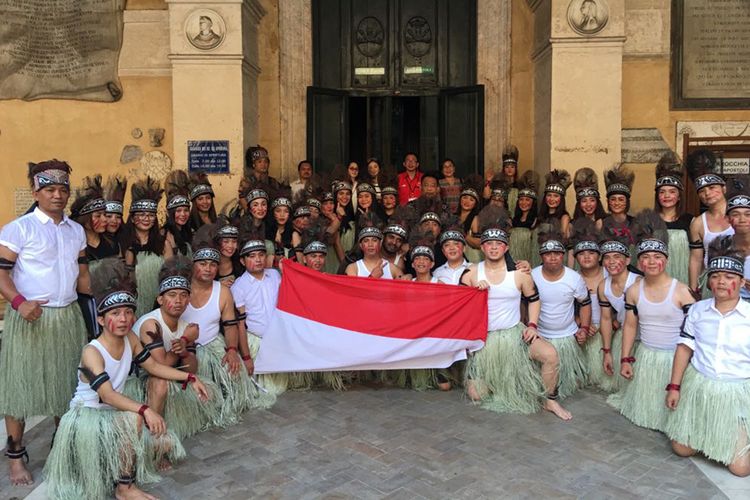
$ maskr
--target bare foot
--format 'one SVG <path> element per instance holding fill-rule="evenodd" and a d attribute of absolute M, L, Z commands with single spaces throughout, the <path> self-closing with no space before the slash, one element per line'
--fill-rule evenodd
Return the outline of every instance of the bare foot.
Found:
<path fill-rule="evenodd" d="M 451 383 L 449 382 L 442 382 L 444 383 L 439 383 L 437 384 L 440 391 L 450 391 L 451 389 Z"/>
<path fill-rule="evenodd" d="M 568 421 L 572 419 L 572 414 L 561 406 L 557 401 L 547 399 L 544 405 L 544 409 L 554 414 L 559 418 L 565 421 Z"/>
<path fill-rule="evenodd" d="M 129 485 L 118 485 L 114 495 L 117 500 L 158 500 L 157 497 L 151 495 L 143 491 L 133 484 Z"/>
<path fill-rule="evenodd" d="M 466 391 L 468 396 L 472 401 L 477 402 L 481 401 L 486 394 L 487 394 L 486 390 L 482 391 L 482 384 L 477 384 L 475 380 L 468 380 L 466 386 Z"/>
<path fill-rule="evenodd" d="M 19 486 L 25 486 L 34 484 L 33 478 L 30 472 L 27 468 L 23 458 L 18 459 L 9 459 L 10 479 L 12 485 Z"/>

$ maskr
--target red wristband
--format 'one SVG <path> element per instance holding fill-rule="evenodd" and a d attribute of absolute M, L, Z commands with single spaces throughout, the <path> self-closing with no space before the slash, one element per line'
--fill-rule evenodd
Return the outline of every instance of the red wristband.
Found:
<path fill-rule="evenodd" d="M 228 346 L 230 347 L 225 347 L 225 352 L 227 352 L 227 353 L 233 350 L 236 352 L 237 352 L 237 348 L 233 346 Z"/>
<path fill-rule="evenodd" d="M 538 325 L 534 322 L 529 322 L 527 325 L 528 328 L 531 328 L 538 329 Z"/>
<path fill-rule="evenodd" d="M 622 357 L 620 360 L 621 363 L 634 363 L 636 360 L 636 358 L 631 356 L 629 357 Z"/>
<path fill-rule="evenodd" d="M 19 294 L 12 299 L 11 306 L 13 310 L 17 311 L 19 306 L 24 302 L 27 300 L 23 295 Z"/>
<path fill-rule="evenodd" d="M 609 353 L 611 353 L 611 349 L 609 348 L 605 348 L 603 347 L 599 350 L 606 354 Z"/>
<path fill-rule="evenodd" d="M 589 325 L 582 325 L 578 328 L 583 329 L 584 329 L 588 331 L 589 329 Z"/>
<path fill-rule="evenodd" d="M 149 406 L 145 404 L 144 404 L 139 408 L 138 413 L 139 415 L 145 418 L 145 411 L 149 409 Z"/>
<path fill-rule="evenodd" d="M 671 383 L 667 385 L 665 390 L 668 391 L 672 390 L 680 392 L 681 385 L 679 384 L 673 384 Z"/>
<path fill-rule="evenodd" d="M 252 360 L 252 356 L 248 354 L 249 355 L 242 355 L 241 358 L 243 361 L 247 361 Z"/>
<path fill-rule="evenodd" d="M 188 345 L 192 342 L 184 335 L 182 335 L 179 339 L 184 341 L 186 345 Z"/>
<path fill-rule="evenodd" d="M 196 377 L 193 373 L 189 373 L 187 374 L 187 378 L 184 382 L 183 380 L 182 389 L 184 390 L 187 388 L 188 384 L 197 381 Z"/>

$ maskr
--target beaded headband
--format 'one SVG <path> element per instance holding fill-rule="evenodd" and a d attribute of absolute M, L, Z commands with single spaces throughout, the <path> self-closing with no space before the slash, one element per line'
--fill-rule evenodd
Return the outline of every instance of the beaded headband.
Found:
<path fill-rule="evenodd" d="M 589 187 L 578 190 L 576 194 L 577 200 L 587 197 L 591 197 L 600 198 L 600 194 L 598 190 L 594 188 L 587 188 Z"/>
<path fill-rule="evenodd" d="M 211 186 L 206 184 L 199 184 L 192 188 L 189 195 L 191 200 L 193 200 L 197 197 L 204 194 L 210 194 L 213 198 L 214 194 Z"/>
<path fill-rule="evenodd" d="M 82 216 L 88 214 L 99 211 L 105 210 L 107 202 L 102 198 L 92 200 L 88 201 L 80 210 L 78 215 Z"/>
<path fill-rule="evenodd" d="M 255 161 L 264 158 L 269 158 L 269 156 L 268 152 L 265 148 L 261 147 L 258 147 L 251 152 L 251 157 L 252 161 Z"/>
<path fill-rule="evenodd" d="M 356 190 L 357 190 L 358 195 L 360 193 L 366 192 L 371 194 L 374 195 L 376 194 L 374 187 L 368 183 L 359 183 Z"/>
<path fill-rule="evenodd" d="M 732 209 L 746 208 L 750 208 L 750 197 L 743 194 L 734 196 L 728 200 L 726 212 L 729 213 Z"/>
<path fill-rule="evenodd" d="M 248 240 L 243 246 L 239 253 L 240 256 L 245 256 L 250 253 L 257 251 L 261 251 L 265 253 L 266 249 L 265 242 L 262 240 Z"/>
<path fill-rule="evenodd" d="M 610 240 L 605 242 L 600 245 L 600 253 L 603 255 L 609 253 L 619 253 L 629 258 L 630 254 L 629 248 L 624 244 L 618 241 L 614 240 Z"/>
<path fill-rule="evenodd" d="M 294 211 L 293 218 L 308 217 L 312 216 L 311 215 L 310 207 L 308 206 L 300 206 Z"/>
<path fill-rule="evenodd" d="M 558 184 L 550 184 L 546 186 L 544 192 L 547 193 L 552 192 L 550 193 L 555 193 L 559 194 L 562 196 L 566 195 L 565 194 L 565 189 L 562 185 Z"/>
<path fill-rule="evenodd" d="M 334 201 L 334 196 L 332 192 L 324 192 L 321 198 L 321 203 L 323 202 Z"/>
<path fill-rule="evenodd" d="M 525 188 L 520 190 L 519 189 L 518 195 L 519 199 L 521 197 L 527 197 L 532 199 L 535 200 L 537 199 L 537 193 L 533 190 Z"/>
<path fill-rule="evenodd" d="M 411 252 L 411 258 L 413 259 L 419 256 L 424 256 L 428 258 L 434 262 L 435 258 L 433 250 L 427 246 L 423 245 L 419 245 L 414 247 Z"/>
<path fill-rule="evenodd" d="M 97 306 L 97 311 L 98 315 L 103 315 L 110 310 L 121 307 L 128 307 L 135 310 L 137 305 L 136 296 L 129 292 L 125 291 L 116 291 L 106 296 Z"/>
<path fill-rule="evenodd" d="M 501 229 L 497 228 L 489 228 L 482 232 L 480 239 L 480 243 L 483 244 L 486 242 L 495 241 L 499 241 L 505 243 L 506 245 L 509 244 L 509 238 L 507 233 Z"/>
<path fill-rule="evenodd" d="M 663 241 L 653 238 L 649 238 L 640 241 L 637 246 L 637 256 L 640 257 L 643 253 L 652 252 L 657 252 L 662 254 L 668 257 L 669 254 L 667 245 Z"/>
<path fill-rule="evenodd" d="M 384 234 L 393 234 L 405 239 L 407 238 L 407 230 L 402 226 L 398 224 L 389 224 L 383 231 Z"/>
<path fill-rule="evenodd" d="M 271 203 L 271 208 L 274 209 L 281 206 L 285 206 L 291 210 L 292 206 L 292 202 L 288 198 L 282 197 L 273 200 L 272 205 Z"/>
<path fill-rule="evenodd" d="M 615 194 L 623 194 L 628 197 L 630 197 L 631 193 L 630 189 L 627 185 L 620 183 L 615 183 L 607 186 L 607 196 Z"/>
<path fill-rule="evenodd" d="M 159 295 L 160 295 L 168 291 L 177 289 L 186 291 L 190 292 L 191 289 L 190 282 L 186 277 L 180 276 L 174 275 L 176 276 L 169 276 L 165 278 L 160 282 L 159 289 Z"/>
<path fill-rule="evenodd" d="M 333 192 L 335 195 L 338 191 L 345 190 L 352 191 L 352 186 L 349 182 L 343 181 L 339 181 L 335 183 L 334 182 Z"/>
<path fill-rule="evenodd" d="M 230 225 L 226 225 L 222 227 L 217 231 L 217 239 L 237 239 L 239 236 L 239 229 L 235 226 Z"/>
<path fill-rule="evenodd" d="M 58 169 L 50 169 L 38 173 L 33 176 L 34 186 L 34 191 L 38 191 L 45 187 L 53 185 L 63 185 L 69 187 L 70 184 L 68 172 Z"/>
<path fill-rule="evenodd" d="M 374 226 L 368 226 L 361 229 L 358 235 L 358 241 L 360 241 L 367 237 L 373 237 L 377 238 L 381 240 L 383 239 L 383 234 L 380 229 Z"/>
<path fill-rule="evenodd" d="M 500 198 L 504 200 L 507 198 L 507 194 L 506 190 L 500 188 L 496 188 L 491 190 L 491 198 L 499 197 Z"/>
<path fill-rule="evenodd" d="M 257 199 L 263 199 L 268 200 L 268 195 L 265 190 L 259 189 L 251 189 L 246 196 L 246 201 L 249 203 Z"/>
<path fill-rule="evenodd" d="M 597 243 L 593 241 L 579 241 L 575 246 L 573 252 L 574 256 L 581 252 L 586 251 L 593 251 L 597 253 L 601 253 L 601 249 Z"/>
<path fill-rule="evenodd" d="M 306 202 L 309 207 L 317 208 L 319 211 L 321 208 L 321 202 L 317 199 L 313 198 L 309 198 Z"/>
<path fill-rule="evenodd" d="M 466 188 L 466 189 L 461 190 L 460 197 L 465 196 L 470 196 L 474 198 L 478 201 L 479 200 L 479 196 L 476 190 L 472 188 Z"/>
<path fill-rule="evenodd" d="M 202 248 L 194 252 L 192 258 L 193 262 L 203 261 L 207 260 L 212 261 L 219 263 L 220 261 L 220 252 L 214 248 L 206 247 L 207 248 Z"/>
<path fill-rule="evenodd" d="M 713 185 L 726 185 L 726 182 L 717 174 L 710 173 L 702 175 L 695 179 L 694 184 L 695 184 L 696 192 L 705 187 Z"/>
<path fill-rule="evenodd" d="M 129 212 L 132 213 L 140 212 L 155 213 L 157 212 L 157 202 L 154 200 L 145 199 L 141 199 L 136 201 L 131 204 Z"/>
<path fill-rule="evenodd" d="M 186 197 L 182 195 L 175 195 L 168 200 L 167 206 L 167 210 L 171 210 L 175 209 L 179 207 L 190 207 L 190 200 Z"/>
<path fill-rule="evenodd" d="M 439 239 L 439 244 L 442 246 L 445 242 L 450 241 L 455 241 L 460 242 L 465 245 L 466 243 L 464 234 L 459 231 L 455 230 L 448 230 L 441 233 Z"/>
<path fill-rule="evenodd" d="M 560 241 L 554 240 L 548 240 L 539 246 L 539 254 L 541 255 L 547 253 L 554 252 L 565 253 L 566 250 L 564 245 Z"/>
<path fill-rule="evenodd" d="M 112 213 L 122 215 L 124 211 L 124 208 L 122 203 L 115 201 L 107 201 L 105 205 L 105 213 Z"/>
<path fill-rule="evenodd" d="M 433 221 L 441 225 L 440 217 L 436 213 L 432 212 L 425 212 L 420 219 L 419 224 L 421 224 L 428 221 Z"/>
<path fill-rule="evenodd" d="M 304 247 L 303 252 L 304 255 L 315 253 L 322 253 L 327 255 L 327 246 L 323 243 L 319 241 L 311 241 L 308 245 Z"/>
<path fill-rule="evenodd" d="M 744 276 L 744 263 L 739 260 L 732 257 L 724 256 L 719 256 L 709 260 L 707 271 L 707 274 L 718 272 L 727 272 Z"/>
<path fill-rule="evenodd" d="M 395 188 L 391 186 L 386 186 L 381 189 L 381 197 L 385 195 L 389 195 L 398 196 L 398 190 Z"/>
<path fill-rule="evenodd" d="M 680 179 L 674 176 L 664 176 L 657 179 L 655 189 L 657 190 L 662 187 L 669 186 L 675 187 L 680 190 L 684 189 L 682 182 Z"/>

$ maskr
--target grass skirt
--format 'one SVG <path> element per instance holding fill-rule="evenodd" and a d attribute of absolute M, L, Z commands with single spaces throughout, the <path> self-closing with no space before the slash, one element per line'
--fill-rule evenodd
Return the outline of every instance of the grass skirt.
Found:
<path fill-rule="evenodd" d="M 537 253 L 535 233 L 531 229 L 520 227 L 511 229 L 509 250 L 510 254 L 515 261 L 524 260 L 531 263 L 535 254 Z"/>
<path fill-rule="evenodd" d="M 573 394 L 588 383 L 588 374 L 589 370 L 586 358 L 583 351 L 576 341 L 575 336 L 560 338 L 544 338 L 557 350 L 559 361 L 558 393 L 561 400 Z"/>
<path fill-rule="evenodd" d="M 683 230 L 679 229 L 668 229 L 669 239 L 669 256 L 666 269 L 668 274 L 682 283 L 689 284 L 688 268 L 689 262 L 689 250 L 687 233 Z"/>
<path fill-rule="evenodd" d="M 518 194 L 519 190 L 515 187 L 511 187 L 508 192 L 506 205 L 507 209 L 507 213 L 512 217 L 515 213 L 516 208 L 518 199 Z"/>
<path fill-rule="evenodd" d="M 437 370 L 433 369 L 410 369 L 408 372 L 409 384 L 412 389 L 419 391 L 431 390 L 437 388 Z"/>
<path fill-rule="evenodd" d="M 699 451 L 710 459 L 729 465 L 739 456 L 748 453 L 750 443 L 747 438 L 750 434 L 750 380 L 734 381 L 723 381 L 706 377 L 689 365 L 682 384 L 681 398 L 677 409 L 669 414 L 664 431 L 669 438 Z"/>
<path fill-rule="evenodd" d="M 67 306 L 60 308 L 43 307 L 41 318 L 31 323 L 24 320 L 20 314 L 7 305 L 4 318 L 4 329 L 0 351 L 0 413 L 22 420 L 32 416 L 60 416 L 66 413 L 77 382 L 77 372 L 82 350 L 87 341 L 87 332 L 79 305 L 75 302 Z"/>
<path fill-rule="evenodd" d="M 218 336 L 206 345 L 199 345 L 197 349 L 198 363 L 198 374 L 201 378 L 212 382 L 218 386 L 222 395 L 222 404 L 218 421 L 218 425 L 224 426 L 239 422 L 242 412 L 251 408 L 270 408 L 275 402 L 275 396 L 260 391 L 251 380 L 243 366 L 237 375 L 231 376 L 226 367 L 222 363 L 226 345 L 222 336 Z"/>
<path fill-rule="evenodd" d="M 475 264 L 480 262 L 484 257 L 484 256 L 481 250 L 473 248 L 465 244 L 464 250 L 464 254 L 467 260 L 471 263 Z"/>
<path fill-rule="evenodd" d="M 633 379 L 618 392 L 609 396 L 607 402 L 612 406 L 618 409 L 620 413 L 636 425 L 659 431 L 664 431 L 669 410 L 666 408 L 664 387 L 669 383 L 674 355 L 674 351 L 652 349 L 638 343 L 633 356 L 638 360 L 633 365 Z"/>
<path fill-rule="evenodd" d="M 293 390 L 304 391 L 311 390 L 315 382 L 315 376 L 314 372 L 292 372 L 288 374 L 288 389 Z"/>
<path fill-rule="evenodd" d="M 144 426 L 143 433 L 139 436 L 138 427 L 139 414 L 132 412 L 76 406 L 70 409 L 62 418 L 56 433 L 54 443 L 44 469 L 44 474 L 47 487 L 47 495 L 51 498 L 76 500 L 83 499 L 97 500 L 112 497 L 117 480 L 122 476 L 132 474 L 139 484 L 156 482 L 160 479 L 155 470 L 155 451 L 148 447 L 154 442 L 145 438 L 148 433 Z M 184 451 L 177 441 L 183 456 Z"/>
<path fill-rule="evenodd" d="M 336 391 L 341 391 L 346 390 L 348 383 L 351 383 L 351 380 L 345 381 L 345 376 L 344 372 L 332 372 L 320 372 L 314 373 L 314 384 Z"/>
<path fill-rule="evenodd" d="M 538 242 L 538 228 L 534 228 L 531 232 L 532 233 L 531 240 L 532 244 L 530 258 L 531 256 L 530 264 L 532 269 L 538 266 L 542 263 L 541 257 L 538 251 L 539 247 Z"/>
<path fill-rule="evenodd" d="M 589 339 L 585 345 L 584 350 L 589 369 L 589 384 L 596 386 L 605 392 L 612 393 L 619 391 L 622 387 L 625 379 L 620 376 L 620 365 L 619 361 L 622 347 L 622 335 L 621 328 L 613 332 L 611 342 L 611 352 L 614 375 L 610 376 L 604 372 L 603 367 L 602 339 L 600 333 Z"/>
<path fill-rule="evenodd" d="M 325 261 L 324 270 L 325 273 L 334 275 L 338 273 L 340 262 L 335 251 L 332 245 L 327 253 Z"/>
<path fill-rule="evenodd" d="M 508 329 L 488 332 L 487 339 L 484 348 L 470 356 L 467 361 L 465 373 L 466 382 L 472 381 L 480 394 L 486 394 L 480 402 L 483 408 L 500 413 L 512 413 L 529 414 L 538 411 L 541 407 L 541 399 L 545 397 L 545 392 L 538 366 L 530 359 L 528 345 L 522 340 L 523 324 L 520 323 Z"/>
<path fill-rule="evenodd" d="M 137 263 L 135 269 L 135 276 L 138 294 L 137 300 L 136 317 L 137 318 L 153 310 L 155 301 L 158 295 L 159 283 L 158 277 L 159 271 L 164 262 L 163 257 L 149 252 L 139 252 L 137 256 Z"/>
<path fill-rule="evenodd" d="M 356 236 L 355 234 L 355 230 L 350 222 L 348 229 L 347 227 L 344 231 L 339 233 L 340 237 L 340 243 L 343 250 L 345 255 L 346 254 L 351 251 L 355 244 L 355 240 Z"/>
<path fill-rule="evenodd" d="M 289 386 L 289 373 L 274 373 L 272 374 L 268 374 L 258 375 L 256 378 L 261 386 L 268 391 L 269 394 L 276 396 L 285 392 Z M 251 356 L 255 359 L 260 348 L 261 338 L 249 332 L 247 334 L 249 347 Z"/>

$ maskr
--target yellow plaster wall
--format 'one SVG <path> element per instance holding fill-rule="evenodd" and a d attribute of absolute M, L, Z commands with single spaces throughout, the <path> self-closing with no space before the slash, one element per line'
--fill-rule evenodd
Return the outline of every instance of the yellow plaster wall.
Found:
<path fill-rule="evenodd" d="M 101 103 L 50 99 L 27 102 L 16 100 L 0 100 L 0 168 L 3 172 L 0 187 L 0 226 L 15 218 L 14 193 L 17 187 L 29 187 L 26 177 L 27 163 L 54 158 L 67 161 L 73 169 L 72 183 L 78 184 L 84 176 L 96 173 L 109 174 L 117 172 L 128 173 L 139 167 L 138 161 L 121 166 L 119 161 L 122 148 L 128 144 L 139 145 L 145 153 L 155 148 L 149 147 L 148 128 L 164 128 L 166 132 L 161 150 L 171 157 L 173 149 L 171 124 L 172 118 L 171 77 L 127 77 L 121 79 L 124 97 L 116 103 Z M 144 131 L 141 139 L 134 139 L 130 133 L 135 127 Z"/>
<path fill-rule="evenodd" d="M 670 60 L 665 57 L 642 58 L 638 57 L 627 58 L 623 58 L 623 97 L 622 116 L 623 128 L 657 128 L 669 146 L 682 156 L 682 144 L 675 144 L 676 128 L 677 121 L 698 121 L 729 120 L 750 121 L 750 110 L 745 109 L 731 110 L 670 110 Z M 629 165 L 636 173 L 636 178 L 633 197 L 631 203 L 632 209 L 651 208 L 653 204 L 654 165 Z"/>
<path fill-rule="evenodd" d="M 261 19 L 258 31 L 261 35 L 258 39 L 259 60 L 261 65 L 258 81 L 259 107 L 259 144 L 268 149 L 271 160 L 270 174 L 277 177 L 280 175 L 282 166 L 280 161 L 281 153 L 280 100 L 279 71 L 280 44 L 279 39 L 279 17 L 278 0 L 261 0 L 261 4 L 266 11 L 266 15 Z"/>
<path fill-rule="evenodd" d="M 511 38 L 511 126 L 510 130 L 511 142 L 518 147 L 520 168 L 519 172 L 533 168 L 534 164 L 533 145 L 534 121 L 533 82 L 534 68 L 531 56 L 533 41 L 533 14 L 526 2 L 512 1 Z"/>

